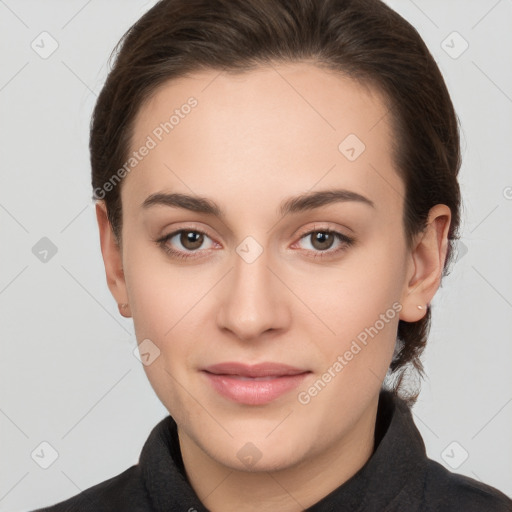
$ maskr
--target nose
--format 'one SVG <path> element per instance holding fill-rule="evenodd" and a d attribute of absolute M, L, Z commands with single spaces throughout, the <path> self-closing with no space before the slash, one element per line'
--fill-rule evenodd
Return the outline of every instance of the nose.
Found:
<path fill-rule="evenodd" d="M 234 267 L 223 280 L 223 286 L 217 316 L 217 324 L 220 330 L 228 330 L 237 338 L 243 341 L 255 341 L 268 337 L 270 333 L 282 332 L 288 328 L 290 321 L 290 310 L 289 306 L 290 294 L 283 282 L 276 276 L 277 272 L 267 257 L 267 252 L 263 251 L 255 261 L 249 262 L 235 252 L 234 259 Z"/>

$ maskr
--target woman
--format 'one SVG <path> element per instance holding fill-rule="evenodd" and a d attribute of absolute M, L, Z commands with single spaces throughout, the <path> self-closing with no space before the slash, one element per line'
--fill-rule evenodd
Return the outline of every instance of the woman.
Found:
<path fill-rule="evenodd" d="M 452 257 L 460 219 L 460 194 L 457 176 L 460 165 L 458 123 L 442 75 L 419 35 L 408 23 L 379 0 L 161 0 L 128 31 L 94 110 L 90 142 L 93 186 L 107 282 L 123 316 L 133 318 L 141 358 L 150 383 L 170 414 L 154 428 L 142 451 L 139 464 L 47 510 L 221 511 L 433 510 L 512 511 L 512 501 L 497 489 L 448 471 L 429 458 L 410 412 L 418 390 L 406 388 L 408 377 L 421 373 L 420 355 L 426 343 L 431 311 L 429 306 Z"/>

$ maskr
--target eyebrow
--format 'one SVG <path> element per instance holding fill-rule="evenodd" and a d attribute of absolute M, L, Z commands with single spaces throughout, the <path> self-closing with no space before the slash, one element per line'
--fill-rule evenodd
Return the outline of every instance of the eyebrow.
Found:
<path fill-rule="evenodd" d="M 306 193 L 284 200 L 280 205 L 278 211 L 282 216 L 295 213 L 316 209 L 333 203 L 346 202 L 355 202 L 367 205 L 373 208 L 375 207 L 374 202 L 359 193 L 344 189 L 334 189 Z M 225 219 L 225 214 L 219 206 L 212 200 L 205 197 L 195 196 L 179 193 L 156 193 L 147 197 L 141 206 L 145 209 L 158 205 L 181 208 L 196 212 L 215 216 L 221 219 Z"/>

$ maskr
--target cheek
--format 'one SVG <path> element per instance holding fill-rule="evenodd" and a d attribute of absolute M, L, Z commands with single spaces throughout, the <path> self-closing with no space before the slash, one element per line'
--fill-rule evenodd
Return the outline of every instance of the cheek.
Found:
<path fill-rule="evenodd" d="M 138 343 L 148 339 L 155 344 L 159 352 L 159 356 L 154 365 L 144 367 L 153 385 L 163 382 L 169 383 L 170 373 L 177 378 L 179 382 L 184 382 L 187 372 L 193 372 L 197 357 L 198 347 L 207 345 L 207 337 L 205 331 L 211 332 L 205 323 L 212 327 L 215 310 L 211 303 L 214 295 L 213 290 L 219 279 L 219 269 L 214 266 L 188 267 L 170 263 L 164 253 L 154 247 L 132 244 L 127 239 L 126 246 L 125 276 L 135 332 Z"/>
<path fill-rule="evenodd" d="M 403 275 L 403 261 L 393 252 L 388 250 L 384 247 L 375 247 L 375 249 L 356 252 L 348 258 L 340 261 L 337 266 L 322 270 L 313 274 L 303 275 L 297 283 L 298 295 L 307 298 L 307 302 L 313 312 L 323 319 L 329 328 L 337 334 L 347 333 L 354 334 L 351 330 L 358 327 L 363 328 L 369 324 L 373 324 L 401 295 Z"/>
<path fill-rule="evenodd" d="M 380 245 L 376 244 L 371 250 L 361 251 L 342 262 L 338 268 L 316 275 L 314 280 L 304 275 L 299 295 L 308 298 L 307 303 L 317 318 L 309 315 L 298 321 L 302 323 L 300 329 L 312 335 L 313 322 L 324 334 L 316 337 L 318 346 L 322 353 L 324 366 L 328 368 L 342 356 L 343 374 L 350 377 L 350 383 L 365 381 L 372 373 L 380 378 L 384 377 L 394 350 L 401 306 L 400 301 L 403 276 L 403 261 L 399 255 L 383 241 Z"/>
<path fill-rule="evenodd" d="M 186 396 L 182 391 L 182 386 L 188 387 L 187 378 L 192 369 L 194 337 L 191 325 L 197 312 L 195 308 L 199 304 L 201 297 L 205 292 L 198 287 L 196 282 L 191 282 L 189 273 L 165 263 L 165 259 L 158 255 L 154 248 L 150 251 L 135 247 L 128 248 L 127 244 L 125 267 L 125 275 L 137 343 L 146 343 L 146 349 L 140 352 L 150 352 L 151 362 L 142 366 L 155 393 L 177 421 L 183 423 L 189 421 L 188 416 L 193 409 L 186 401 Z"/>
<path fill-rule="evenodd" d="M 188 268 L 169 263 L 161 250 L 151 246 L 137 246 L 126 241 L 126 249 L 125 274 L 128 292 L 135 328 L 139 335 L 145 337 L 153 336 L 157 340 L 164 340 L 173 336 L 182 324 L 190 323 L 196 313 L 194 309 L 208 291 L 208 276 Z"/>

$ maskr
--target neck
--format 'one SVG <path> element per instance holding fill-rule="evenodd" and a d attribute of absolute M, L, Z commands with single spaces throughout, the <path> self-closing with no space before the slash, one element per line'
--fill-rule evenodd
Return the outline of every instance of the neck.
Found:
<path fill-rule="evenodd" d="M 180 446 L 184 465 L 189 483 L 205 506 L 212 512 L 224 512 L 230 510 L 241 512 L 262 512 L 279 510 L 283 512 L 299 512 L 313 505 L 351 478 L 369 459 L 373 453 L 375 426 L 378 401 L 378 395 L 371 405 L 348 432 L 325 450 L 305 459 L 295 466 L 274 471 L 256 472 L 239 471 L 221 464 L 209 456 L 191 439 L 179 430 Z"/>

